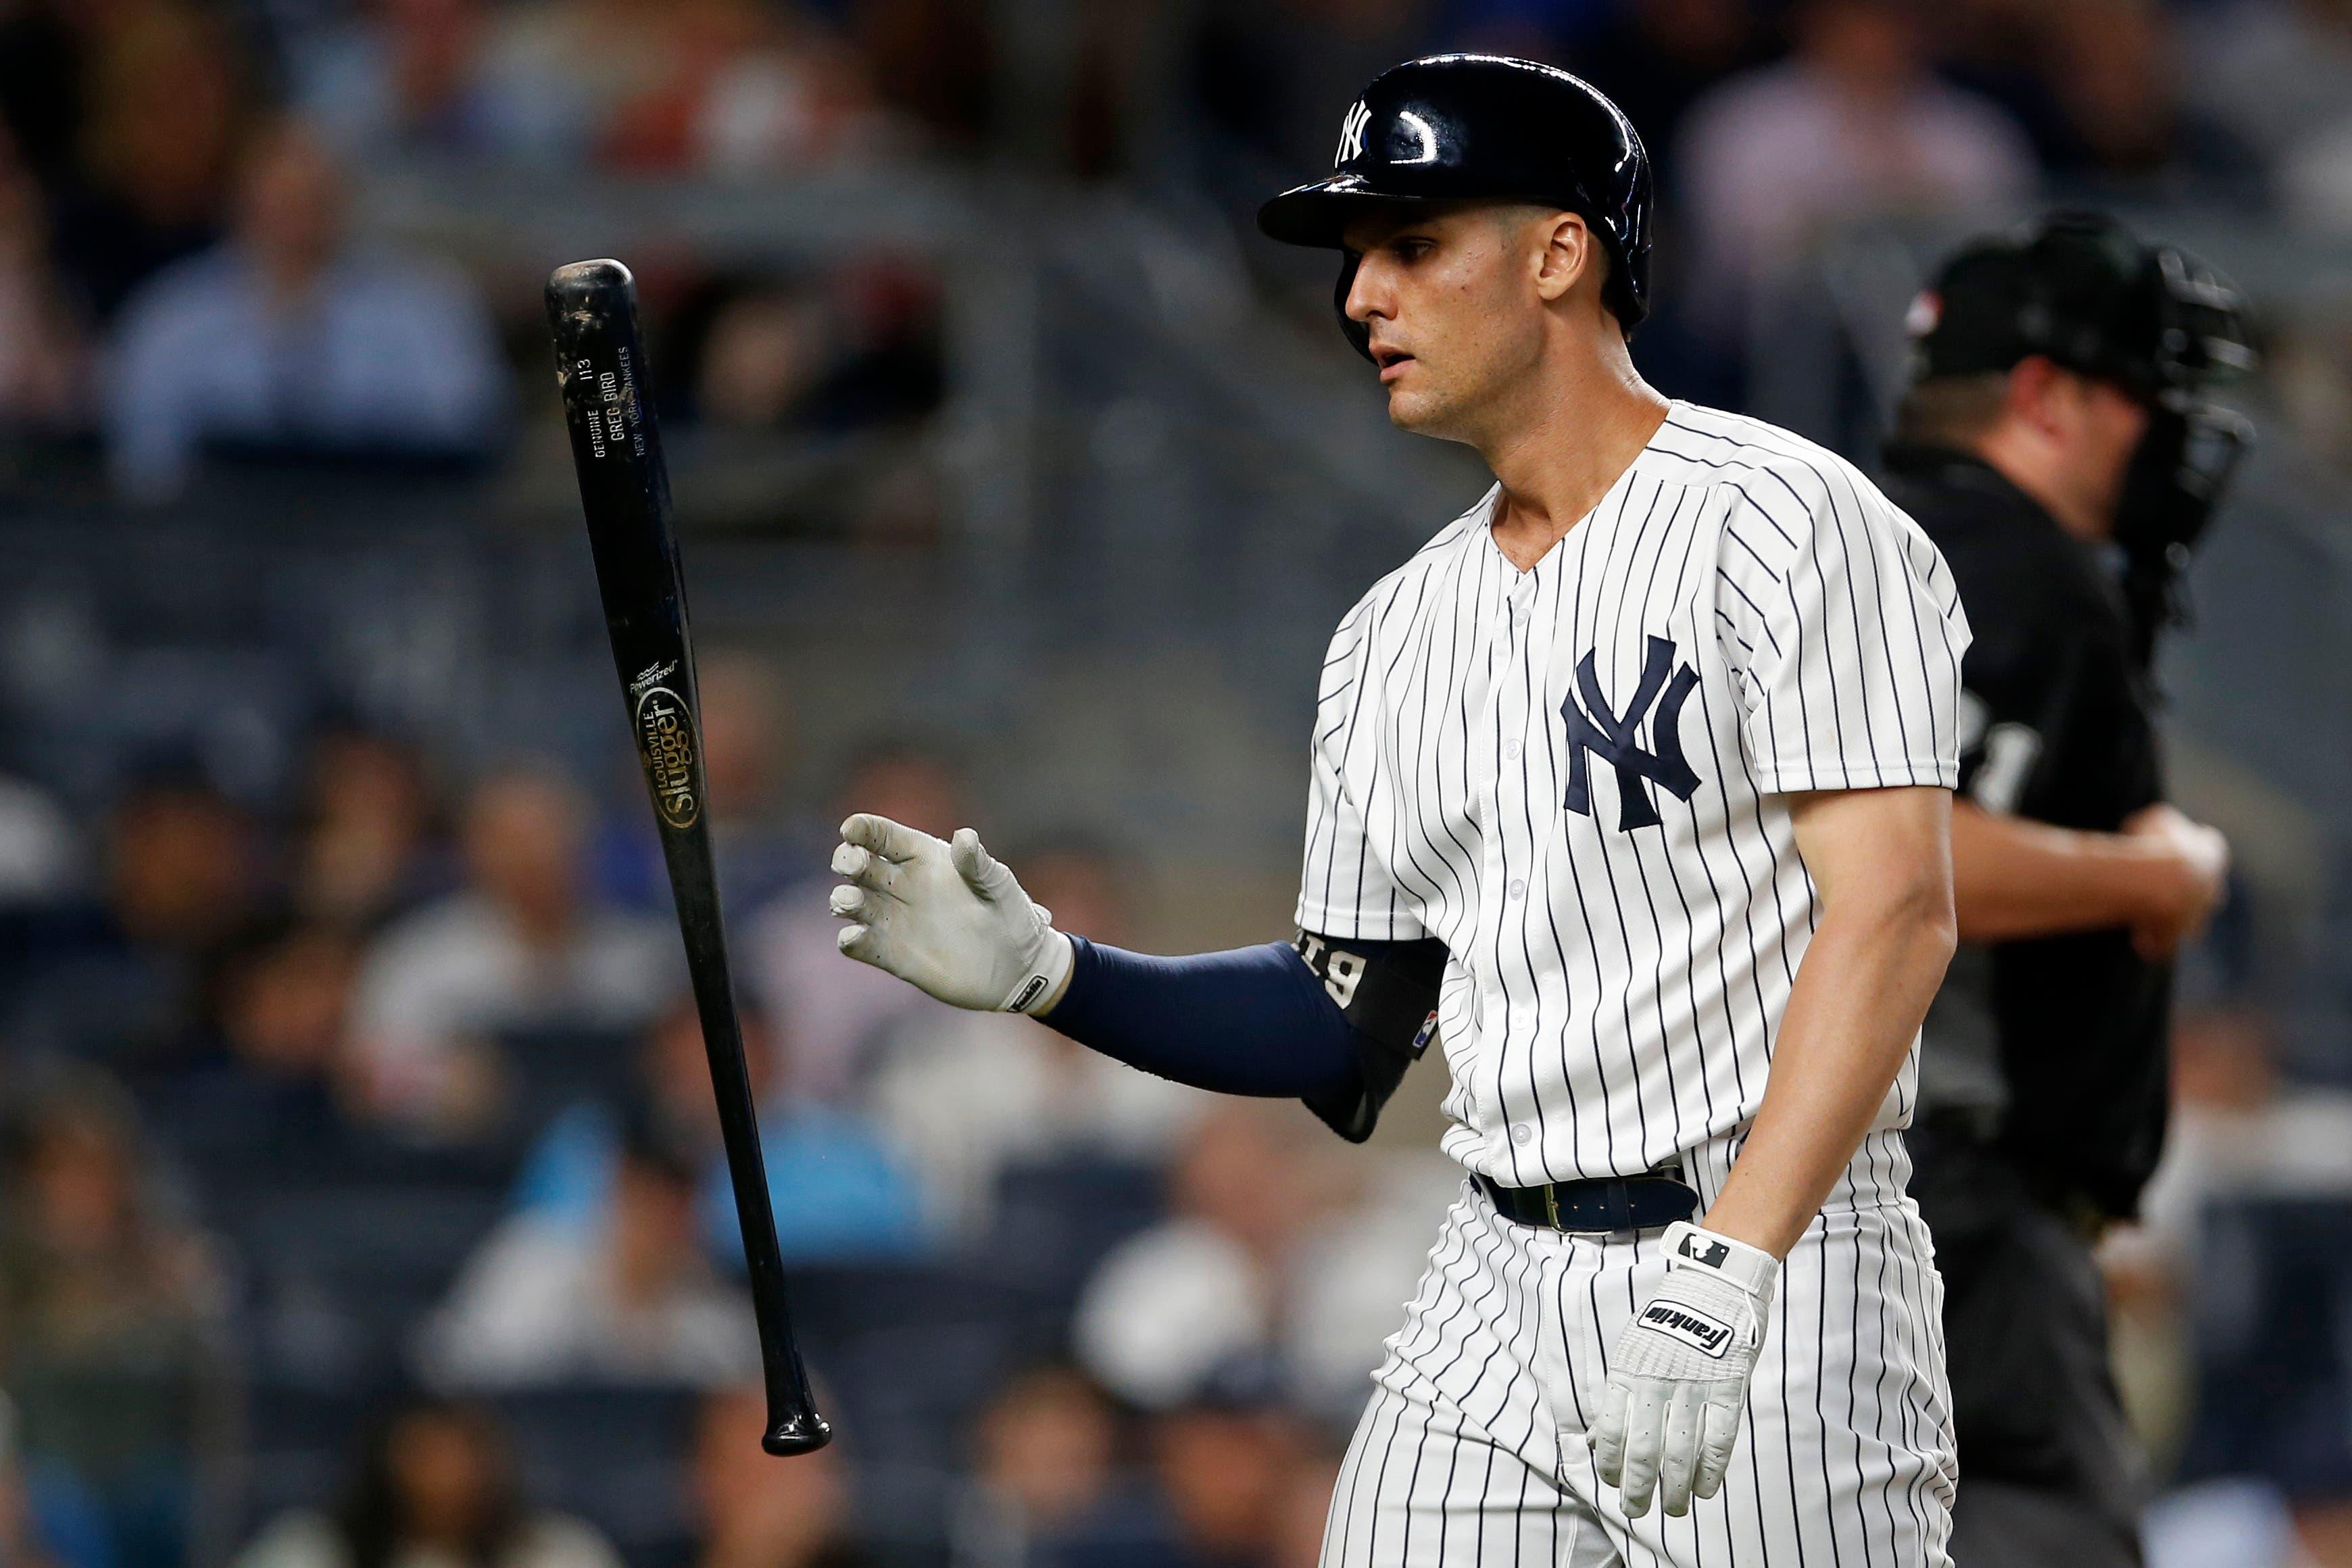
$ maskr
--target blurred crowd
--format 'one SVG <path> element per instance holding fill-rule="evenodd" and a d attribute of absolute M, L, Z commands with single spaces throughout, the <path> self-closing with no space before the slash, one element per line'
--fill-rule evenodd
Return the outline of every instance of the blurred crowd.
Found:
<path fill-rule="evenodd" d="M 0 828 L 0 1036 L 9 1043 L 0 1101 L 0 1380 L 26 1550 L 60 1568 L 236 1560 L 258 1568 L 432 1562 L 583 1568 L 696 1562 L 738 1568 L 937 1559 L 945 1538 L 1040 1563 L 1307 1564 L 1337 1449 L 1453 1183 L 1435 1156 L 1349 1165 L 1298 1107 L 1220 1102 L 1091 1055 L 1026 1018 L 958 1014 L 836 954 L 824 900 L 827 826 L 849 803 L 946 833 L 971 813 L 952 756 L 898 742 L 863 752 L 813 811 L 794 805 L 791 695 L 772 665 L 720 652 L 703 668 L 709 806 L 734 926 L 771 1198 L 842 1447 L 783 1465 L 758 1453 L 760 1362 L 698 1023 L 687 994 L 657 850 L 638 801 L 601 806 L 551 764 L 518 763 L 457 781 L 402 738 L 336 721 L 312 734 L 293 797 L 260 806 L 230 797 L 185 756 L 144 761 L 86 834 L 30 785 L 11 784 Z M 1067 928 L 1129 941 L 1129 868 L 1101 845 L 1064 838 L 1012 851 Z M 851 1504 L 851 1476 L 919 1498 L 873 1541 Z M 672 1412 L 677 1442 L 648 1458 L 625 1451 L 652 1408 Z M 576 1512 L 535 1510 L 524 1459 L 552 1475 Z"/>
<path fill-rule="evenodd" d="M 1433 47 L 1507 49 L 1577 68 L 1620 98 L 1658 159 L 1665 201 L 1659 320 L 1642 352 L 1669 389 L 1735 404 L 1759 293 L 1827 230 L 1874 216 L 2006 216 L 2042 198 L 2191 202 L 2332 237 L 2352 231 L 2352 8 L 2331 0 L 1281 0 L 1277 3 L 987 0 L 13 0 L 0 10 L 0 423 L 19 441 L 83 443 L 127 496 L 169 496 L 205 456 L 486 464 L 513 438 L 518 370 L 537 373 L 530 298 L 370 234 L 364 195 L 386 173 L 494 168 L 564 181 L 597 173 L 706 179 L 734 187 L 880 172 L 924 159 L 953 169 L 1021 165 L 1213 197 L 1240 225 L 1265 192 L 1322 163 L 1343 104 L 1379 67 Z M 739 277 L 687 264 L 650 282 L 677 415 L 761 436 L 919 419 L 939 399 L 931 288 L 899 258 L 869 256 L 818 276 Z M 2351 385 L 2326 355 L 2306 395 L 2338 407 Z"/>
<path fill-rule="evenodd" d="M 823 892 L 832 825 L 852 805 L 941 833 L 982 816 L 963 756 L 879 712 L 870 742 L 818 778 L 800 752 L 793 669 L 721 648 L 702 668 L 709 784 L 774 1206 L 837 1448 L 784 1464 L 758 1454 L 758 1362 L 701 1045 L 642 797 L 566 758 L 482 758 L 339 710 L 308 719 L 282 789 L 225 777 L 212 752 L 129 747 L 66 807 L 38 761 L 60 705 L 1 744 L 0 883 L 0 1559 L 49 1568 L 790 1568 L 944 1560 L 1105 1568 L 1301 1568 L 1311 1562 L 1338 1451 L 1455 1180 L 1433 1156 L 1350 1159 L 1297 1107 L 1212 1101 L 1091 1056 L 1027 1019 L 957 1015 L 836 955 Z M 2045 199 L 2190 204 L 2320 237 L 2352 236 L 2352 4 L 2345 0 L 0 0 L 0 507 L 30 489 L 149 507 L 252 467 L 495 482 L 551 416 L 531 258 L 438 250 L 381 222 L 379 181 L 698 182 L 736 195 L 923 170 L 1103 183 L 1245 229 L 1256 198 L 1325 164 L 1342 107 L 1375 70 L 1426 48 L 1499 48 L 1576 68 L 1623 103 L 1661 167 L 1660 308 L 1636 353 L 1667 391 L 1739 406 L 1758 313 L 1823 233 L 1870 217 L 2004 216 Z M 2352 1563 L 2351 1113 L 2238 976 L 2184 1013 L 2177 1149 L 2144 1227 L 2110 1249 L 2127 1386 L 2167 1472 L 2200 1483 L 2166 1506 L 2171 1563 L 2269 1530 Z M 862 247 L 807 266 L 665 253 L 642 268 L 657 401 L 677 462 L 732 465 L 743 482 L 684 485 L 702 521 L 769 527 L 794 487 L 854 542 L 940 539 L 929 479 L 950 388 L 940 257 Z M 1146 934 L 1129 847 L 1069 832 L 995 847 L 1066 928 L 1116 942 Z M 2352 456 L 2352 330 L 2310 324 L 2276 355 L 2288 413 Z M 1275 297 L 1325 298 L 1265 247 L 1244 251 Z M 30 690 L 72 663 L 9 643 L 7 684 Z"/>

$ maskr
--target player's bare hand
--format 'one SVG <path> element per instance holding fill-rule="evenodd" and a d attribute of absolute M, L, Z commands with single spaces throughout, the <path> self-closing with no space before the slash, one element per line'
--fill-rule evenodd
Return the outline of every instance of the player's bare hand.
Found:
<path fill-rule="evenodd" d="M 1693 1498 L 1710 1499 L 1721 1489 L 1737 1441 L 1748 1384 L 1769 1321 L 1779 1266 L 1769 1254 L 1680 1221 L 1665 1231 L 1668 1273 L 1615 1343 L 1600 1419 L 1591 1436 L 1599 1479 L 1618 1489 L 1628 1518 L 1644 1516 L 1654 1498 L 1672 1517 L 1687 1514 Z"/>
<path fill-rule="evenodd" d="M 2217 829 L 2197 823 L 2169 805 L 2158 803 L 2134 814 L 2124 825 L 2125 834 L 2146 842 L 2154 853 L 2155 879 L 2150 910 L 2133 927 L 2134 944 L 2142 956 L 2152 961 L 2167 960 L 2201 931 L 2225 897 L 2229 861 L 2228 842 Z"/>
<path fill-rule="evenodd" d="M 905 979 L 940 1001 L 973 1010 L 1040 1011 L 1058 996 L 1073 963 L 1069 940 L 1052 927 L 1050 911 L 1030 900 L 1011 871 L 990 856 L 969 827 L 948 842 L 880 816 L 859 813 L 845 821 L 831 868 L 846 879 L 830 893 L 830 910 L 845 921 L 836 935 L 842 952 Z"/>

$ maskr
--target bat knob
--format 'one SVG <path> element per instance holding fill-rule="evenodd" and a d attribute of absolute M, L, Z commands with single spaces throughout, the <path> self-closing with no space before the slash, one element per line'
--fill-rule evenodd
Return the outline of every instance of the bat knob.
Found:
<path fill-rule="evenodd" d="M 811 1411 L 786 1416 L 775 1422 L 762 1437 L 761 1447 L 770 1456 L 787 1457 L 808 1453 L 827 1446 L 833 1436 L 831 1427 L 820 1415 Z"/>
<path fill-rule="evenodd" d="M 628 287 L 635 281 L 627 266 L 615 259 L 599 258 L 570 263 L 555 269 L 550 278 L 548 286 L 551 291 L 561 290 L 582 293 L 597 292 Z"/>

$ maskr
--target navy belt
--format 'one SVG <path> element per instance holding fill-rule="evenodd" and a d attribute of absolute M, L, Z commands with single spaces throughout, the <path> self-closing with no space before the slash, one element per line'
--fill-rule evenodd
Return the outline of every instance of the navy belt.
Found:
<path fill-rule="evenodd" d="M 1475 1179 L 1503 1216 L 1521 1225 L 1566 1232 L 1594 1233 L 1657 1228 L 1694 1217 L 1698 1208 L 1697 1194 L 1679 1179 L 1678 1166 L 1667 1172 L 1630 1178 L 1590 1179 L 1520 1188 L 1503 1186 L 1482 1175 Z"/>

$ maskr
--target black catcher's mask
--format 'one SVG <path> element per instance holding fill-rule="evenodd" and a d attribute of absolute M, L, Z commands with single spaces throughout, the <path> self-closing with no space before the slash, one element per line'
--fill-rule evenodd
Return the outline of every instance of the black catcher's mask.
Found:
<path fill-rule="evenodd" d="M 2123 581 L 2144 658 L 2161 627 L 2186 618 L 2180 576 L 2252 437 L 2244 417 L 2207 399 L 2210 389 L 2253 367 L 2242 295 L 2221 275 L 2176 248 L 2144 245 L 2118 222 L 2101 214 L 2060 213 L 2017 235 L 1973 245 L 1948 262 L 1923 300 L 1915 371 L 1918 378 L 2005 371 L 2032 354 L 2124 387 L 2149 408 L 2149 426 L 2127 471 L 2114 534 L 2124 559 Z"/>

